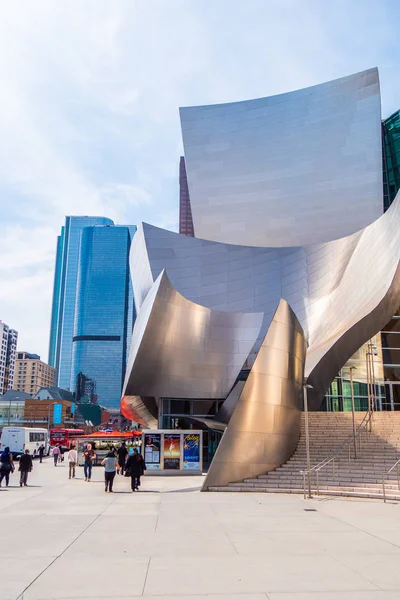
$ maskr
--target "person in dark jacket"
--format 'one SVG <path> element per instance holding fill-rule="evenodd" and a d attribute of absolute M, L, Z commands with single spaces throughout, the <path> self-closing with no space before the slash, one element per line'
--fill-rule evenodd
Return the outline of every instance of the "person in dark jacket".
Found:
<path fill-rule="evenodd" d="M 24 454 L 21 456 L 19 464 L 20 478 L 20 486 L 27 486 L 28 473 L 32 471 L 33 467 L 33 463 L 31 455 L 29 453 L 29 449 L 26 449 Z"/>
<path fill-rule="evenodd" d="M 118 449 L 117 451 L 118 457 L 118 461 L 119 467 L 118 471 L 122 476 L 124 473 L 126 457 L 128 454 L 128 450 L 127 450 L 125 441 L 123 441 L 121 445 Z"/>
<path fill-rule="evenodd" d="M 131 477 L 131 483 L 132 493 L 136 490 L 139 491 L 140 482 L 140 478 L 144 473 L 146 466 L 143 458 L 141 454 L 139 453 L 137 448 L 135 448 L 134 453 L 128 457 L 125 467 L 125 475 Z"/>
<path fill-rule="evenodd" d="M 38 451 L 40 462 L 41 463 L 42 463 L 43 457 L 45 450 L 45 448 L 43 444 L 41 444 Z"/>
<path fill-rule="evenodd" d="M 10 452 L 10 448 L 7 446 L 2 453 L 0 457 L 1 468 L 0 471 L 0 486 L 4 477 L 6 482 L 6 487 L 10 486 L 9 485 L 9 481 L 10 473 L 14 473 L 14 466 L 12 454 Z"/>

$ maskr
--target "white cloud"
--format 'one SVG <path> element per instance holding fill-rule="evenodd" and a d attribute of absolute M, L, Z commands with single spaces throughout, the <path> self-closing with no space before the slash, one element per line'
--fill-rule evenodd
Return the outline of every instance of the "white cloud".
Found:
<path fill-rule="evenodd" d="M 219 102 L 268 95 L 308 85 L 373 66 L 381 67 L 384 115 L 400 106 L 400 84 L 396 73 L 400 56 L 396 23 L 400 8 L 394 0 L 335 0 L 331 2 L 287 0 L 143 0 L 21 0 L 0 5 L 0 193 L 1 215 L 0 248 L 0 318 L 20 331 L 20 346 L 46 356 L 56 238 L 66 214 L 94 214 L 107 216 L 119 223 L 137 223 L 141 220 L 176 229 L 178 217 L 178 163 L 181 146 L 178 112 L 179 105 Z"/>

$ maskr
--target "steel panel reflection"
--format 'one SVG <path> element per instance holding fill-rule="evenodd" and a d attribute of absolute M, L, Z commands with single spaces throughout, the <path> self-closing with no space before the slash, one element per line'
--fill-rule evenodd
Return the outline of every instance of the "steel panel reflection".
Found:
<path fill-rule="evenodd" d="M 270 97 L 225 104 L 181 108 L 180 113 L 191 207 L 195 234 L 198 238 L 254 246 L 295 246 L 328 241 L 351 234 L 372 222 L 383 212 L 382 184 L 381 123 L 380 93 L 378 72 L 376 68 L 304 89 Z"/>
<path fill-rule="evenodd" d="M 306 351 L 306 340 L 296 317 L 285 300 L 281 300 L 272 321 L 274 331 L 268 330 L 248 378 L 241 393 L 210 467 L 204 483 L 203 491 L 212 486 L 220 486 L 247 478 L 254 477 L 280 466 L 290 457 L 297 445 L 300 432 L 300 417 L 302 405 L 302 389 Z M 294 342 L 302 334 L 302 369 L 293 377 L 287 356 L 293 357 Z M 281 349 L 273 346 L 276 335 L 276 328 L 281 329 L 281 339 L 286 340 L 286 349 Z M 276 365 L 282 362 L 278 373 L 267 375 L 271 361 Z M 285 396 L 282 396 L 281 380 L 286 381 Z M 279 382 L 271 384 L 275 378 Z"/>
<path fill-rule="evenodd" d="M 135 325 L 123 395 L 135 397 L 135 403 L 138 396 L 200 398 L 226 398 L 230 391 L 259 333 L 263 318 L 262 313 L 236 313 L 216 312 L 187 300 L 172 286 L 164 270 L 154 283 L 143 304 Z"/>
<path fill-rule="evenodd" d="M 162 260 L 153 256 L 153 246 L 171 256 L 211 255 L 219 258 L 221 271 L 225 274 L 220 280 L 225 292 L 219 294 L 215 304 L 213 295 L 203 296 L 202 279 L 202 267 L 198 267 L 198 287 L 187 286 L 186 270 L 172 261 L 168 274 L 171 284 L 187 299 L 213 310 L 230 312 L 233 306 L 244 313 L 263 312 L 264 318 L 260 333 L 246 363 L 251 367 L 282 295 L 294 311 L 305 333 L 309 345 L 305 371 L 308 377 L 312 372 L 317 392 L 310 393 L 310 402 L 317 407 L 332 379 L 350 356 L 366 341 L 380 329 L 375 313 L 379 313 L 379 321 L 387 321 L 397 308 L 392 305 L 400 302 L 398 296 L 390 303 L 380 304 L 383 298 L 390 293 L 400 255 L 400 194 L 388 211 L 365 229 L 348 237 L 323 244 L 310 245 L 302 248 L 258 248 L 228 245 L 191 238 L 144 224 L 140 227 L 141 234 L 133 239 L 132 257 L 141 256 L 147 267 L 141 267 L 146 276 L 140 280 L 140 273 L 132 272 L 132 280 L 136 282 L 135 299 L 140 305 L 140 299 L 148 294 L 150 283 L 158 277 L 164 264 Z M 238 268 L 250 300 L 235 301 L 235 291 L 230 291 L 231 285 L 237 281 L 236 274 Z M 340 344 L 340 354 L 329 363 L 337 370 L 327 369 L 327 360 L 319 372 L 318 365 L 325 355 L 333 356 L 335 347 L 346 334 L 346 344 Z M 364 335 L 347 335 L 359 321 L 365 320 L 371 324 L 368 328 L 363 326 Z M 292 268 L 303 271 L 297 280 L 286 286 L 287 277 L 293 277 Z M 213 338 L 224 339 L 224 329 L 215 325 Z M 271 281 L 271 285 L 260 285 L 260 278 Z M 241 333 L 253 336 L 254 332 L 247 329 Z M 248 266 L 244 269 L 240 268 L 243 260 Z M 275 344 L 282 344 L 277 335 Z"/>

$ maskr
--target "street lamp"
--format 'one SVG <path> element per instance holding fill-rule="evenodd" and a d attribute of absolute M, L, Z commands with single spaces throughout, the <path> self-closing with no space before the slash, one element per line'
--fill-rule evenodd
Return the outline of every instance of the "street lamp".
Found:
<path fill-rule="evenodd" d="M 371 433 L 372 427 L 372 413 L 374 409 L 375 399 L 375 379 L 374 364 L 374 360 L 373 356 L 377 354 L 377 348 L 375 344 L 369 341 L 368 346 L 368 350 L 366 353 L 366 360 L 367 380 L 368 402 L 369 424 L 369 430 Z"/>
<path fill-rule="evenodd" d="M 353 430 L 354 452 L 354 457 L 356 460 L 357 456 L 356 432 L 355 417 L 355 406 L 354 397 L 353 376 L 353 370 L 357 368 L 354 366 L 350 366 L 350 380 L 351 390 L 352 412 L 352 420 Z"/>
<path fill-rule="evenodd" d="M 305 379 L 303 386 L 304 407 L 305 419 L 305 426 L 306 448 L 307 471 L 308 477 L 308 497 L 312 499 L 311 488 L 311 472 L 310 449 L 309 431 L 308 408 L 308 395 L 307 390 L 314 388 L 309 384 L 307 384 Z"/>

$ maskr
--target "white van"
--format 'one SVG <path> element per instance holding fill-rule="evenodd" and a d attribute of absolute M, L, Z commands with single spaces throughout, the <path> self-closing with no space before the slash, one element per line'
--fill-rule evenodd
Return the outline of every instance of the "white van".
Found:
<path fill-rule="evenodd" d="M 36 456 L 41 445 L 44 444 L 45 449 L 44 454 L 47 455 L 49 450 L 48 430 L 43 428 L 15 427 L 3 427 L 0 443 L 0 450 L 3 451 L 8 446 L 13 456 L 17 456 L 23 454 L 26 449 L 29 449 L 31 455 Z"/>

